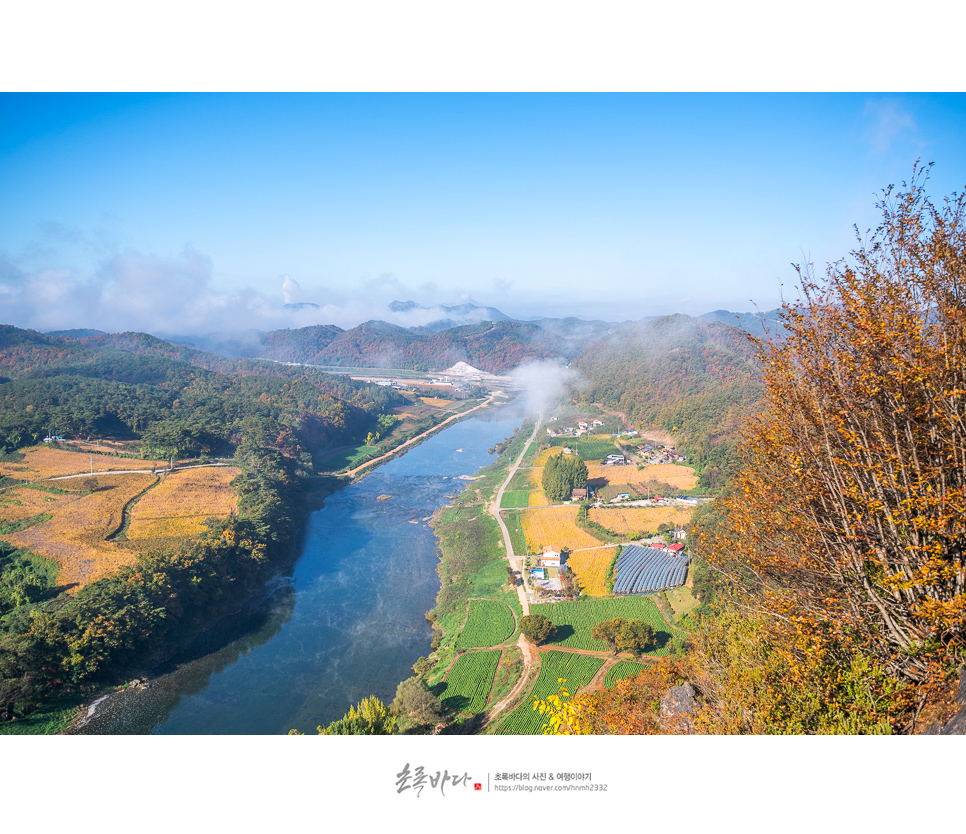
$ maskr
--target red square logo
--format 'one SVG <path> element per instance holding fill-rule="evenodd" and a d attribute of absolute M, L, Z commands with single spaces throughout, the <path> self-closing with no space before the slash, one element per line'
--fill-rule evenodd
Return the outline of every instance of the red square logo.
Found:
<path fill-rule="evenodd" d="M 481 791 L 482 789 L 482 784 L 480 783 L 474 783 L 474 790 L 477 791 Z"/>

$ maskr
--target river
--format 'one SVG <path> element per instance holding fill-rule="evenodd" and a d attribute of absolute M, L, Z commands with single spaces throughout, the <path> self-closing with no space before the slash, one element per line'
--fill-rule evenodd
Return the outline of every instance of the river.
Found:
<path fill-rule="evenodd" d="M 456 423 L 326 499 L 325 506 L 309 517 L 292 575 L 273 582 L 260 606 L 207 632 L 188 655 L 178 658 L 146 687 L 127 689 L 103 701 L 79 732 L 108 734 L 279 734 L 294 729 L 308 733 L 343 716 L 350 706 L 371 694 L 389 704 L 400 681 L 412 675 L 411 664 L 430 651 L 431 631 L 424 614 L 433 607 L 439 587 L 436 541 L 428 522 L 433 512 L 466 486 L 466 479 L 495 458 L 487 449 L 513 433 L 521 421 L 506 408 Z"/>

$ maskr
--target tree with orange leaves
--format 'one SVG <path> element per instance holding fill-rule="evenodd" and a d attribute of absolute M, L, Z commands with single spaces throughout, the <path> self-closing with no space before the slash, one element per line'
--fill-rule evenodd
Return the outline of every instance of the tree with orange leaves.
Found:
<path fill-rule="evenodd" d="M 846 260 L 830 265 L 823 282 L 808 267 L 800 269 L 802 299 L 784 306 L 785 340 L 760 344 L 766 391 L 764 407 L 748 426 L 735 490 L 718 504 L 724 522 L 714 530 L 696 531 L 699 550 L 744 593 L 741 603 L 819 654 L 833 643 L 844 656 L 857 651 L 916 692 L 920 705 L 962 658 L 966 641 L 966 311 L 966 197 L 955 194 L 937 207 L 925 196 L 926 169 L 916 166 L 911 184 L 898 192 L 890 186 L 879 203 L 883 223 Z M 798 663 L 808 663 L 804 648 Z"/>

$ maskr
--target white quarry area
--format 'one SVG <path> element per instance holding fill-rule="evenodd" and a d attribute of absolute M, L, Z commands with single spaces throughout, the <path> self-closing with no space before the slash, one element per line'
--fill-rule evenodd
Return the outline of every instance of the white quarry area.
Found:
<path fill-rule="evenodd" d="M 461 360 L 442 373 L 446 375 L 459 376 L 488 376 L 490 375 L 462 361 Z"/>

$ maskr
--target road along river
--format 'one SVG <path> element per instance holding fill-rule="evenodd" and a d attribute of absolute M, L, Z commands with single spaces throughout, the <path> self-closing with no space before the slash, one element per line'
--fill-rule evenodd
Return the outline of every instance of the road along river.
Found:
<path fill-rule="evenodd" d="M 400 681 L 410 676 L 413 662 L 430 651 L 431 631 L 424 614 L 433 607 L 439 587 L 436 540 L 427 523 L 432 513 L 465 487 L 466 479 L 495 459 L 487 450 L 514 432 L 522 421 L 506 408 L 456 423 L 326 499 L 325 506 L 310 516 L 292 576 L 279 579 L 256 609 L 207 633 L 188 656 L 177 660 L 146 687 L 132 687 L 101 702 L 79 732 L 117 734 L 279 734 L 294 728 L 307 733 L 336 719 L 368 694 L 390 702 Z"/>

